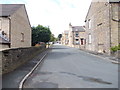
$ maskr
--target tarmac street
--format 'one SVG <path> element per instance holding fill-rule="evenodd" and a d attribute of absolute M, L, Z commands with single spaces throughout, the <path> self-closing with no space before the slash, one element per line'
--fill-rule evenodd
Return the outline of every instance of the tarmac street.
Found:
<path fill-rule="evenodd" d="M 57 44 L 55 44 L 49 52 L 47 56 L 45 58 L 43 63 L 37 67 L 37 68 L 32 74 L 26 81 L 24 84 L 24 88 L 118 88 L 118 64 L 114 64 L 110 61 L 109 60 L 100 58 L 87 53 L 76 48 L 73 48 Z"/>

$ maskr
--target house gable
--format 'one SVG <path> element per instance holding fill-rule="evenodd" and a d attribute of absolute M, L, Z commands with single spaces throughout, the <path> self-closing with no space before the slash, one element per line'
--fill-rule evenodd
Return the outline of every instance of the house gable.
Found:
<path fill-rule="evenodd" d="M 5 17 L 10 16 L 14 13 L 22 6 L 24 5 L 22 4 L 0 4 L 0 9 L 1 7 L 0 12 L 1 12 L 0 16 Z"/>
<path fill-rule="evenodd" d="M 1 19 L 2 17 L 3 23 L 2 21 L 3 28 L 2 26 L 2 31 L 5 31 L 7 26 L 8 30 L 7 28 L 9 36 L 10 47 L 12 48 L 25 47 L 30 47 L 31 45 L 31 27 L 27 13 L 26 9 L 24 4 L 0 4 L 0 8 L 1 8 L 0 12 L 2 12 L 0 16 Z M 4 22 L 7 21 L 7 24 Z"/>
<path fill-rule="evenodd" d="M 11 15 L 11 47 L 30 47 L 31 45 L 31 27 L 28 17 L 26 10 L 24 5 L 18 9 L 15 13 Z M 19 43 L 16 43 L 17 42 Z"/>

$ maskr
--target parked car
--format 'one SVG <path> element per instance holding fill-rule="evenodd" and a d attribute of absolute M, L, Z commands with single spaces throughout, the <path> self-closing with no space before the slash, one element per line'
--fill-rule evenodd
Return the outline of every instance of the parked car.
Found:
<path fill-rule="evenodd" d="M 41 46 L 46 44 L 44 42 L 40 42 L 38 43 L 34 46 Z"/>

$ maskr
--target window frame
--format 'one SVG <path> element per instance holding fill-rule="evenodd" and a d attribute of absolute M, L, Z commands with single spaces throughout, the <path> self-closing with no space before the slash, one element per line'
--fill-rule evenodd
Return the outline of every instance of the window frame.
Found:
<path fill-rule="evenodd" d="M 88 36 L 88 43 L 91 44 L 92 42 L 92 35 L 90 33 Z"/>
<path fill-rule="evenodd" d="M 88 22 L 88 29 L 91 29 L 91 19 L 89 19 Z"/>
<path fill-rule="evenodd" d="M 84 38 L 80 38 L 81 45 L 84 45 Z"/>
<path fill-rule="evenodd" d="M 21 33 L 21 42 L 24 42 L 24 33 Z"/>

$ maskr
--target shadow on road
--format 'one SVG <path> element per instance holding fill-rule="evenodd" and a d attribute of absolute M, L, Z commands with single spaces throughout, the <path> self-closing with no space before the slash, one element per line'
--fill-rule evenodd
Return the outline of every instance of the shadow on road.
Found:
<path fill-rule="evenodd" d="M 70 48 L 64 48 L 66 49 L 62 48 L 53 48 L 51 52 L 46 56 L 49 57 L 49 61 L 50 59 L 53 60 L 60 60 L 58 59 L 63 60 L 65 60 L 60 58 L 64 58 L 67 57 L 72 56 L 78 53 L 76 52 L 70 52 L 66 50 Z M 72 58 L 73 57 L 71 57 L 71 58 Z"/>

